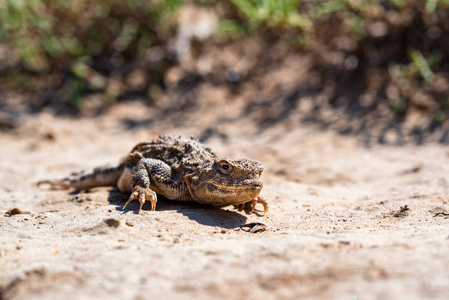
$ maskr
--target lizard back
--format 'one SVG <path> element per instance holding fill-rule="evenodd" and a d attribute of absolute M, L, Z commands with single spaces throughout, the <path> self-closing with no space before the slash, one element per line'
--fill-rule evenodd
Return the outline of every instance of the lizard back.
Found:
<path fill-rule="evenodd" d="M 136 145 L 130 152 L 129 156 L 140 155 L 146 158 L 152 158 L 160 160 L 170 166 L 172 170 L 179 171 L 182 169 L 182 173 L 186 174 L 190 171 L 193 171 L 205 163 L 213 161 L 217 156 L 210 148 L 205 146 L 192 137 L 190 139 L 177 136 L 160 135 L 158 138 L 148 142 L 143 142 Z"/>

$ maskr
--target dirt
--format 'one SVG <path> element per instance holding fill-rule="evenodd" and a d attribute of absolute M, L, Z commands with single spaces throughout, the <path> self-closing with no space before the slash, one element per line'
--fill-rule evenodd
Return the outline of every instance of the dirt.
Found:
<path fill-rule="evenodd" d="M 394 215 L 392 216 L 398 218 L 402 218 L 406 217 L 410 215 L 410 207 L 409 209 L 408 205 L 404 205 L 403 207 L 399 207 L 401 208 L 397 211 L 394 211 L 390 214 Z"/>
<path fill-rule="evenodd" d="M 296 299 L 300 297 L 323 299 L 445 299 L 449 285 L 448 178 L 449 150 L 441 144 L 407 145 L 399 147 L 372 144 L 368 147 L 357 138 L 299 123 L 283 122 L 262 125 L 246 117 L 222 118 L 238 111 L 239 101 L 222 106 L 224 100 L 217 100 L 207 109 L 201 106 L 196 114 L 164 113 L 136 102 L 124 102 L 99 117 L 78 119 L 57 117 L 44 112 L 26 117 L 20 126 L 0 135 L 0 299 L 88 299 L 97 298 L 122 299 L 152 299 L 157 296 L 166 299 Z M 39 180 L 63 177 L 71 172 L 117 161 L 138 142 L 154 138 L 161 133 L 197 136 L 220 155 L 254 158 L 265 164 L 263 194 L 269 201 L 270 211 L 264 216 L 261 205 L 253 215 L 228 207 L 220 209 L 192 203 L 181 203 L 160 198 L 155 212 L 146 204 L 138 214 L 138 203 L 131 203 L 125 212 L 122 208 L 128 196 L 112 188 L 98 188 L 85 193 L 38 188 L 33 184 Z M 204 97 L 217 95 L 212 86 L 207 94 L 198 94 Z"/>

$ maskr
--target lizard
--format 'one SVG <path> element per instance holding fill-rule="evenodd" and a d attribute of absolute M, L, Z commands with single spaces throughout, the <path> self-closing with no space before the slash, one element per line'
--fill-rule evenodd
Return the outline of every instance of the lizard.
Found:
<path fill-rule="evenodd" d="M 106 186 L 115 186 L 122 192 L 127 192 L 131 194 L 123 209 L 133 200 L 138 200 L 140 204 L 139 213 L 146 201 L 151 202 L 151 211 L 156 210 L 157 195 L 161 195 L 170 200 L 185 201 L 193 201 L 218 207 L 233 205 L 240 210 L 244 210 L 248 213 L 252 213 L 258 203 L 263 204 L 265 214 L 268 210 L 268 203 L 265 198 L 258 196 L 264 186 L 260 178 L 264 168 L 262 164 L 254 159 L 242 158 L 218 157 L 211 149 L 192 137 L 188 138 L 177 136 L 160 135 L 159 137 L 149 142 L 138 143 L 119 164 L 102 166 L 89 170 L 73 173 L 68 177 L 56 180 L 44 180 L 37 182 L 38 186 L 49 184 L 52 189 L 68 189 L 72 188 L 78 191 L 88 190 L 95 187 Z"/>

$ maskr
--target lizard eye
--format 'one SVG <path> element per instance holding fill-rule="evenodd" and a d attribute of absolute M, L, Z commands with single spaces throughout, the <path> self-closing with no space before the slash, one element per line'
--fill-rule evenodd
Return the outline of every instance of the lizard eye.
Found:
<path fill-rule="evenodd" d="M 225 163 L 223 163 L 219 166 L 219 170 L 221 173 L 226 175 L 231 173 L 232 172 L 232 168 L 229 164 Z"/>

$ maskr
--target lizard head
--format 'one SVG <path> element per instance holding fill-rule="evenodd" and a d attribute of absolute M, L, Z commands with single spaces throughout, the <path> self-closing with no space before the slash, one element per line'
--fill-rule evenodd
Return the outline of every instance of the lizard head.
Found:
<path fill-rule="evenodd" d="M 218 206 L 236 205 L 250 201 L 258 196 L 263 186 L 260 177 L 263 170 L 263 166 L 260 162 L 246 158 L 238 159 L 225 157 L 219 158 L 207 163 L 197 170 L 196 174 L 191 174 L 184 177 L 189 190 L 192 196 L 200 203 Z"/>

